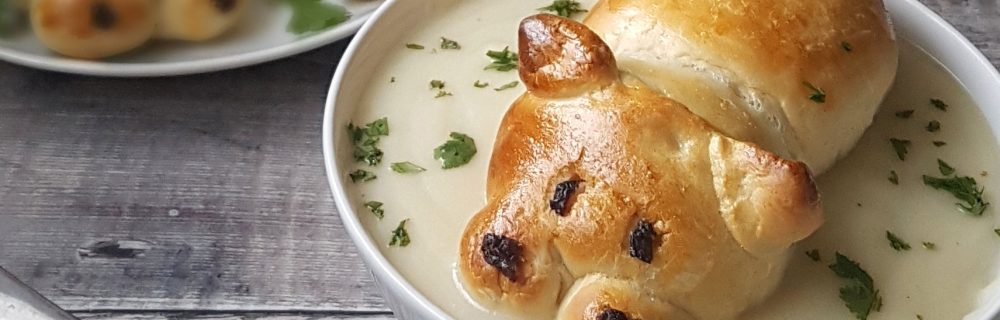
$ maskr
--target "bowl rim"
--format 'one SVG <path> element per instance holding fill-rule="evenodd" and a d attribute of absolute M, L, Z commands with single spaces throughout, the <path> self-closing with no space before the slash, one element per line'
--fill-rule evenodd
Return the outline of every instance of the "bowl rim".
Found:
<path fill-rule="evenodd" d="M 388 0 L 378 8 L 364 24 L 351 42 L 340 61 L 332 80 L 326 101 L 322 132 L 323 155 L 327 177 L 341 219 L 350 237 L 357 247 L 367 266 L 376 277 L 381 290 L 401 293 L 404 299 L 414 303 L 421 310 L 412 310 L 414 314 L 427 315 L 442 319 L 451 319 L 449 315 L 412 286 L 385 257 L 363 227 L 347 194 L 342 174 L 337 170 L 339 165 L 334 147 L 334 116 L 342 84 L 347 76 L 347 71 L 363 44 L 370 40 L 371 29 L 382 21 L 381 17 L 396 7 L 400 0 Z M 938 35 L 932 42 L 936 48 L 928 48 L 927 40 L 913 39 L 922 50 L 926 50 L 947 69 L 963 86 L 989 121 L 995 139 L 1000 138 L 1000 110 L 994 110 L 993 117 L 986 115 L 990 105 L 985 100 L 1000 101 L 1000 72 L 975 45 L 939 15 L 917 0 L 885 0 L 884 5 L 891 16 L 904 16 L 910 18 L 893 21 L 893 28 L 897 28 L 900 22 L 912 20 L 927 31 Z M 986 320 L 1000 315 L 1000 298 L 995 298 L 980 305 L 971 312 L 985 311 Z M 942 61 L 934 50 L 944 50 L 954 56 L 964 57 L 963 68 L 956 68 L 955 61 Z M 991 97 L 989 88 L 993 88 Z"/>

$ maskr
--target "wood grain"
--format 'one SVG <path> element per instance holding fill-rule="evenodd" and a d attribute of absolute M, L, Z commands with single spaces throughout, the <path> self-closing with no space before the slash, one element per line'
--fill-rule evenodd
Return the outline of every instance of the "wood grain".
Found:
<path fill-rule="evenodd" d="M 340 222 L 325 182 L 320 149 L 321 118 L 328 82 L 347 42 L 343 41 L 312 52 L 255 67 L 203 75 L 149 79 L 107 79 L 49 73 L 0 62 L 0 265 L 83 319 L 384 319 L 390 315 Z M 996 0 L 921 0 L 967 36 L 995 65 L 1000 66 L 1000 7 Z"/>

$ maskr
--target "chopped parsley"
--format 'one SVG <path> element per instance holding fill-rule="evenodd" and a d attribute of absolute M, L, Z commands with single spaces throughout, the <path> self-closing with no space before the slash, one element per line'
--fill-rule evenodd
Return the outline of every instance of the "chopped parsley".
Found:
<path fill-rule="evenodd" d="M 450 92 L 442 90 L 439 90 L 435 96 L 434 98 L 439 98 L 448 96 L 452 96 L 454 95 Z"/>
<path fill-rule="evenodd" d="M 441 38 L 440 48 L 442 49 L 449 50 L 457 50 L 461 49 L 461 47 L 459 43 L 453 40 L 442 37 Z"/>
<path fill-rule="evenodd" d="M 908 152 L 908 148 L 911 144 L 910 140 L 891 138 L 890 142 L 899 160 L 905 160 L 905 157 Z"/>
<path fill-rule="evenodd" d="M 811 91 L 809 99 L 817 103 L 826 103 L 826 93 L 822 89 L 815 86 L 809 82 L 803 82 L 803 85 L 807 87 Z"/>
<path fill-rule="evenodd" d="M 374 216 L 381 220 L 384 216 L 384 209 L 382 208 L 383 204 L 382 202 L 374 201 L 369 201 L 364 204 Z"/>
<path fill-rule="evenodd" d="M 939 170 L 942 175 L 946 176 L 951 175 L 955 173 L 955 169 L 949 165 L 949 164 L 940 159 L 937 160 Z"/>
<path fill-rule="evenodd" d="M 433 89 L 444 89 L 445 85 L 445 82 L 440 80 L 431 80 L 430 83 L 430 88 Z"/>
<path fill-rule="evenodd" d="M 346 10 L 343 6 L 327 3 L 321 0 L 286 0 L 292 9 L 292 16 L 286 28 L 290 32 L 298 35 L 325 30 L 348 20 L 351 16 L 350 12 Z"/>
<path fill-rule="evenodd" d="M 936 120 L 931 120 L 926 127 L 927 132 L 935 132 L 939 131 L 941 126 L 940 122 Z"/>
<path fill-rule="evenodd" d="M 406 247 L 410 242 L 410 238 L 407 230 L 405 225 L 410 219 L 403 219 L 399 224 L 396 229 L 392 230 L 392 236 L 390 241 L 389 246 L 395 246 Z"/>
<path fill-rule="evenodd" d="M 907 251 L 911 249 L 911 245 L 900 238 L 891 232 L 886 230 L 886 237 L 889 241 L 892 248 L 897 251 Z"/>
<path fill-rule="evenodd" d="M 496 91 L 501 91 L 513 88 L 518 86 L 519 82 L 520 81 L 514 81 L 503 85 L 499 87 L 494 89 Z"/>
<path fill-rule="evenodd" d="M 933 145 L 937 147 L 945 146 L 947 143 L 943 141 L 933 141 Z"/>
<path fill-rule="evenodd" d="M 936 248 L 936 244 L 932 242 L 922 242 L 922 245 L 924 249 L 929 250 L 935 250 Z"/>
<path fill-rule="evenodd" d="M 366 182 L 377 179 L 377 177 L 374 173 L 361 169 L 355 171 L 350 173 L 349 175 L 352 181 L 352 182 L 356 183 L 360 181 L 362 182 Z"/>
<path fill-rule="evenodd" d="M 482 82 L 478 80 L 473 84 L 474 87 L 479 88 L 485 88 L 489 86 L 489 83 L 487 82 Z"/>
<path fill-rule="evenodd" d="M 947 104 L 942 100 L 938 99 L 930 99 L 930 104 L 936 108 L 943 111 L 947 111 L 947 108 L 950 106 Z"/>
<path fill-rule="evenodd" d="M 897 172 L 891 169 L 888 179 L 892 184 L 897 185 L 899 184 L 899 180 Z"/>
<path fill-rule="evenodd" d="M 518 54 L 509 50 L 509 47 L 505 47 L 502 51 L 495 51 L 491 50 L 486 53 L 487 56 L 493 60 L 493 62 L 485 67 L 484 70 L 495 70 L 503 72 L 513 70 L 518 68 Z"/>
<path fill-rule="evenodd" d="M 426 171 L 426 169 L 422 167 L 411 162 L 399 162 L 391 164 L 391 168 L 394 172 L 407 174 L 418 173 Z"/>
<path fill-rule="evenodd" d="M 1000 235 L 1000 229 L 994 229 L 994 233 L 998 235 L 999 237 Z"/>
<path fill-rule="evenodd" d="M 433 154 L 434 158 L 441 161 L 443 169 L 449 169 L 461 166 L 468 163 L 477 152 L 474 140 L 470 137 L 464 134 L 453 131 L 450 135 L 451 139 L 435 149 Z"/>
<path fill-rule="evenodd" d="M 396 81 L 396 77 L 392 76 L 394 77 L 391 77 L 389 82 L 391 83 L 395 83 Z"/>
<path fill-rule="evenodd" d="M 924 184 L 938 190 L 942 190 L 950 193 L 956 198 L 965 203 L 955 203 L 960 211 L 969 214 L 976 216 L 981 216 L 985 210 L 990 204 L 984 200 L 983 195 L 984 189 L 979 187 L 975 179 L 971 177 L 955 175 L 955 169 L 943 161 L 938 159 L 939 171 L 946 177 L 940 178 L 923 175 L 923 180 Z"/>
<path fill-rule="evenodd" d="M 817 249 L 813 249 L 805 252 L 806 256 L 808 256 L 812 261 L 816 261 L 817 262 L 821 260 L 821 257 L 819 252 Z"/>
<path fill-rule="evenodd" d="M 545 11 L 554 12 L 558 15 L 564 17 L 571 17 L 573 14 L 587 12 L 587 10 L 582 9 L 581 5 L 578 1 L 572 0 L 555 0 L 552 4 L 546 7 L 540 8 L 537 10 L 541 11 Z"/>
<path fill-rule="evenodd" d="M 841 47 L 842 47 L 844 51 L 849 52 L 853 51 L 853 47 L 852 46 L 849 42 L 844 41 L 841 43 Z"/>
<path fill-rule="evenodd" d="M 409 43 L 405 45 L 407 49 L 422 50 L 425 48 L 423 45 L 413 43 Z"/>
<path fill-rule="evenodd" d="M 356 161 L 364 162 L 371 166 L 377 165 L 382 161 L 383 151 L 376 146 L 382 136 L 387 136 L 389 133 L 389 128 L 387 118 L 382 118 L 369 123 L 364 127 L 357 127 L 351 122 L 347 128 L 349 136 L 354 146 L 353 155 Z"/>
<path fill-rule="evenodd" d="M 867 272 L 862 269 L 858 263 L 837 252 L 836 255 L 836 262 L 828 267 L 840 278 L 850 281 L 839 288 L 839 296 L 851 313 L 855 315 L 858 320 L 866 320 L 871 312 L 880 310 L 882 305 L 882 299 L 878 291 L 875 287 L 873 280 Z"/>
<path fill-rule="evenodd" d="M 905 110 L 903 111 L 899 111 L 895 113 L 895 116 L 899 118 L 906 119 L 910 118 L 915 112 L 915 110 Z"/>

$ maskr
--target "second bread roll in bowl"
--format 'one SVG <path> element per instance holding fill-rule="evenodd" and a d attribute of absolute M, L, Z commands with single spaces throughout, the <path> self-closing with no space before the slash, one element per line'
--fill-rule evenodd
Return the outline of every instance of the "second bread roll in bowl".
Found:
<path fill-rule="evenodd" d="M 609 44 L 619 61 L 619 66 L 687 107 L 733 138 L 755 142 L 783 156 L 805 162 L 815 174 L 823 173 L 851 149 L 871 122 L 896 73 L 898 52 L 893 32 L 881 0 L 838 0 L 816 1 L 786 0 L 600 0 L 584 21 Z"/>
<path fill-rule="evenodd" d="M 67 56 L 85 59 L 97 59 L 111 56 L 131 50 L 143 44 L 152 37 L 155 28 L 154 5 L 152 0 L 34 0 L 31 5 L 31 21 L 34 32 L 43 44 L 52 50 Z"/>
<path fill-rule="evenodd" d="M 160 0 L 159 26 L 157 34 L 158 38 L 192 41 L 203 41 L 215 38 L 232 28 L 243 14 L 248 2 L 244 0 Z"/>

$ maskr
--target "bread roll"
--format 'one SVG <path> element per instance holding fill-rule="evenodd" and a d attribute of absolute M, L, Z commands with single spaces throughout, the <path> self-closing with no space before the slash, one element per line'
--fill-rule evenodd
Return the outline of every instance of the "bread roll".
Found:
<path fill-rule="evenodd" d="M 161 38 L 191 41 L 203 41 L 215 38 L 227 31 L 237 22 L 244 12 L 247 5 L 247 0 L 161 0 L 159 7 L 159 23 L 157 36 Z"/>
<path fill-rule="evenodd" d="M 571 319 L 616 319 L 636 317 L 643 319 L 732 319 L 768 295 L 781 279 L 790 245 L 812 233 L 822 223 L 822 209 L 811 175 L 803 163 L 784 159 L 753 144 L 731 139 L 674 101 L 629 76 L 620 74 L 610 49 L 584 25 L 552 15 L 536 15 L 522 21 L 519 34 L 519 73 L 529 91 L 513 103 L 501 122 L 487 176 L 487 205 L 472 217 L 461 239 L 458 267 L 465 290 L 484 307 L 517 315 L 543 315 Z"/>
<path fill-rule="evenodd" d="M 600 0 L 585 19 L 585 23 L 606 41 L 619 60 L 619 66 L 668 96 L 680 102 L 730 136 L 757 143 L 778 154 L 805 162 L 817 174 L 824 172 L 840 157 L 849 151 L 872 121 L 878 107 L 894 78 L 897 66 L 897 45 L 881 0 L 836 0 L 814 1 L 788 0 Z"/>
<path fill-rule="evenodd" d="M 33 0 L 30 13 L 32 26 L 37 37 L 51 50 L 67 56 L 86 59 L 98 59 L 122 53 L 138 47 L 151 38 L 155 29 L 154 0 Z"/>

